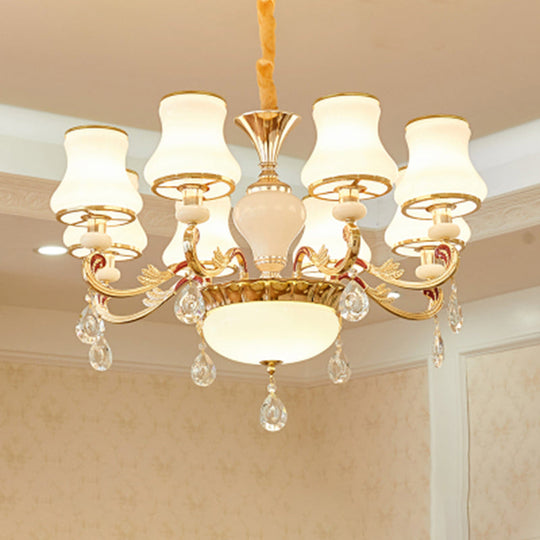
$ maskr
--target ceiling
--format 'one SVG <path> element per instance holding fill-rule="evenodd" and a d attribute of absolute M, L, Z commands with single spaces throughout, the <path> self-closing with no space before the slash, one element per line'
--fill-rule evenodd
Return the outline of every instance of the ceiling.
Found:
<path fill-rule="evenodd" d="M 538 30 L 540 3 L 536 0 L 388 0 L 384 1 L 366 0 L 277 0 L 277 56 L 276 79 L 281 107 L 303 115 L 304 119 L 285 146 L 284 153 L 306 157 L 315 139 L 310 114 L 311 103 L 319 96 L 342 91 L 361 91 L 375 93 L 383 102 L 382 137 L 398 162 L 404 159 L 403 126 L 411 118 L 424 114 L 449 113 L 464 115 L 471 123 L 476 137 L 527 121 L 538 116 L 540 37 Z M 231 116 L 258 107 L 254 64 L 259 55 L 255 0 L 200 2 L 184 0 L 74 2 L 70 0 L 20 0 L 2 5 L 2 31 L 0 35 L 0 64 L 2 68 L 0 102 L 115 124 L 158 129 L 158 101 L 164 94 L 186 88 L 215 91 L 227 99 Z M 229 118 L 227 130 L 230 143 L 248 144 Z"/>

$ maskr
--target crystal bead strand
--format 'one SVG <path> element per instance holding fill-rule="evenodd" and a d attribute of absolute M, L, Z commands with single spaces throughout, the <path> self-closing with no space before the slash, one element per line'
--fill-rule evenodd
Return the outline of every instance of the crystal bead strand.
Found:
<path fill-rule="evenodd" d="M 434 318 L 435 322 L 435 328 L 433 338 L 432 350 L 431 359 L 435 367 L 441 367 L 444 360 L 444 343 L 441 335 L 438 317 L 436 314 Z"/>
<path fill-rule="evenodd" d="M 463 326 L 463 318 L 462 309 L 460 305 L 458 300 L 457 287 L 455 282 L 452 277 L 451 292 L 448 301 L 447 307 L 448 321 L 450 328 L 454 334 L 458 334 Z"/>
<path fill-rule="evenodd" d="M 75 328 L 76 335 L 82 343 L 90 345 L 89 354 L 89 360 L 91 367 L 97 371 L 102 372 L 108 370 L 112 364 L 112 351 L 107 341 L 104 336 L 105 330 L 105 324 L 97 312 L 95 306 L 98 296 L 90 290 L 85 298 L 88 304 L 82 311 L 78 322 Z"/>
<path fill-rule="evenodd" d="M 214 363 L 206 351 L 206 344 L 202 332 L 202 325 L 200 320 L 197 324 L 197 330 L 201 339 L 199 346 L 199 353 L 191 365 L 191 378 L 196 385 L 202 387 L 208 387 L 215 381 L 217 372 Z"/>
<path fill-rule="evenodd" d="M 177 318 L 185 324 L 194 324 L 203 318 L 206 310 L 205 302 L 200 289 L 200 285 L 195 280 L 190 280 L 182 285 L 177 292 L 177 296 L 174 305 L 174 311 Z"/>
<path fill-rule="evenodd" d="M 105 332 L 105 325 L 103 321 L 97 313 L 93 304 L 94 300 L 94 295 L 90 290 L 86 296 L 87 306 L 82 311 L 80 315 L 79 320 L 75 327 L 75 333 L 80 341 L 85 344 L 91 345 Z"/>
<path fill-rule="evenodd" d="M 352 371 L 343 350 L 343 346 L 340 333 L 335 343 L 336 347 L 334 354 L 330 358 L 328 364 L 328 374 L 331 381 L 335 384 L 343 384 L 349 381 Z"/>
<path fill-rule="evenodd" d="M 357 322 L 363 319 L 369 312 L 369 300 L 367 295 L 363 288 L 353 279 L 351 279 L 341 294 L 339 302 L 339 313 L 342 318 L 350 322 Z"/>
<path fill-rule="evenodd" d="M 260 409 L 260 423 L 263 428 L 270 432 L 275 432 L 281 430 L 286 424 L 288 417 L 287 411 L 282 401 L 276 396 L 277 384 L 276 386 L 274 375 L 276 366 L 282 362 L 276 361 L 261 362 L 267 367 L 267 371 L 269 375 L 269 383 L 267 387 L 269 394 L 263 402 Z"/>

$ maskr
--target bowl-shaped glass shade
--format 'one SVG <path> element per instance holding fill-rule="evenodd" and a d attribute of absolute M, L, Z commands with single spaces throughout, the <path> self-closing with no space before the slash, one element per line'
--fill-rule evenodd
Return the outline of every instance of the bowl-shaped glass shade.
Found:
<path fill-rule="evenodd" d="M 340 329 L 339 320 L 334 309 L 320 304 L 304 302 L 284 301 L 255 301 L 218 307 L 207 313 L 203 323 L 203 332 L 205 339 L 212 349 L 229 359 L 244 363 L 255 364 L 269 360 L 279 360 L 285 363 L 291 363 L 306 360 L 323 352 L 335 341 Z"/>
<path fill-rule="evenodd" d="M 430 209 L 435 205 L 446 205 L 453 217 L 464 216 L 476 210 L 487 195 L 487 187 L 470 160 L 468 147 L 471 133 L 468 123 L 459 117 L 445 116 L 434 116 L 414 120 L 406 126 L 406 138 L 409 150 L 409 163 L 402 180 L 395 189 L 395 199 L 405 214 L 413 218 L 430 220 L 432 216 Z"/>
<path fill-rule="evenodd" d="M 397 166 L 384 147 L 379 137 L 378 126 L 381 112 L 378 100 L 372 96 L 360 94 L 347 94 L 323 98 L 314 104 L 313 116 L 317 132 L 317 140 L 313 151 L 302 171 L 301 179 L 312 195 L 335 201 L 338 197 L 337 188 L 354 185 L 360 189 L 360 198 L 365 199 L 381 196 L 389 191 L 397 174 Z"/>
<path fill-rule="evenodd" d="M 331 260 L 338 261 L 345 255 L 347 248 L 346 242 L 343 238 L 343 231 L 344 223 L 335 219 L 331 213 L 335 203 L 330 202 L 311 197 L 306 197 L 303 202 L 306 210 L 306 220 L 304 229 L 297 247 L 307 246 L 312 248 L 317 252 L 325 245 Z M 362 238 L 358 257 L 368 264 L 371 260 L 371 251 L 366 241 Z M 308 276 L 319 277 L 324 276 L 314 267 L 309 267 L 304 269 L 303 274 Z"/>
<path fill-rule="evenodd" d="M 162 127 L 161 139 L 155 151 L 147 163 L 144 172 L 145 179 L 155 193 L 166 198 L 180 200 L 182 196 L 181 187 L 187 185 L 202 185 L 205 191 L 204 197 L 208 200 L 228 195 L 232 192 L 241 175 L 240 167 L 227 146 L 224 138 L 223 129 L 227 111 L 225 100 L 212 94 L 185 92 L 169 95 L 162 99 L 159 110 Z"/>
<path fill-rule="evenodd" d="M 197 246 L 197 253 L 199 258 L 203 261 L 210 261 L 215 250 L 219 247 L 224 254 L 229 248 L 238 247 L 230 232 L 229 225 L 229 218 L 231 207 L 230 197 L 225 197 L 220 199 L 205 202 L 204 205 L 210 210 L 210 218 L 205 222 L 198 225 L 200 236 Z M 176 231 L 171 241 L 163 252 L 162 259 L 165 265 L 168 266 L 179 263 L 185 260 L 183 245 L 183 238 L 187 225 L 178 221 L 178 223 Z M 225 270 L 224 274 L 231 273 L 231 270 Z"/>
<path fill-rule="evenodd" d="M 57 218 L 69 225 L 85 226 L 87 217 L 101 216 L 107 219 L 109 226 L 120 225 L 134 220 L 136 215 L 142 208 L 142 199 L 130 182 L 126 169 L 126 157 L 128 146 L 128 137 L 124 131 L 106 126 L 81 126 L 67 131 L 65 137 L 65 148 L 67 159 L 67 169 L 62 181 L 51 197 L 50 205 Z"/>

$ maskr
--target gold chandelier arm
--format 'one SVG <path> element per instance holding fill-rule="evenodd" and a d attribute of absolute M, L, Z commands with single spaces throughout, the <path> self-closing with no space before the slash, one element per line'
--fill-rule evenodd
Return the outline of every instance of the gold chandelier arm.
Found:
<path fill-rule="evenodd" d="M 109 311 L 108 302 L 109 298 L 101 298 L 101 302 L 96 302 L 95 307 L 97 314 L 105 321 L 114 324 L 124 324 L 134 322 L 143 319 L 152 313 L 171 298 L 175 293 L 175 288 L 173 287 L 166 291 L 159 291 L 163 294 L 160 299 L 151 305 L 135 313 L 124 315 L 115 315 Z"/>
<path fill-rule="evenodd" d="M 313 249 L 307 246 L 299 248 L 294 263 L 293 268 L 296 275 L 300 276 L 305 267 L 302 263 L 306 257 L 318 271 L 328 276 L 337 276 L 346 272 L 356 263 L 360 247 L 361 239 L 360 231 L 356 224 L 346 223 L 343 230 L 343 236 L 347 244 L 347 252 L 344 258 L 336 263 L 331 263 L 327 248 L 323 245 L 318 253 Z"/>
<path fill-rule="evenodd" d="M 265 110 L 278 108 L 277 101 L 277 92 L 273 79 L 273 75 L 275 64 L 275 30 L 276 24 L 274 14 L 275 4 L 275 0 L 257 0 L 257 10 L 262 57 L 256 62 L 257 81 L 259 93 L 261 109 Z"/>
<path fill-rule="evenodd" d="M 365 271 L 388 284 L 406 289 L 415 290 L 424 290 L 433 289 L 443 284 L 454 275 L 458 268 L 459 264 L 459 254 L 453 245 L 445 244 L 441 244 L 436 250 L 436 257 L 443 260 L 446 267 L 443 273 L 439 277 L 429 280 L 419 282 L 403 280 L 400 279 L 404 271 L 400 268 L 400 264 L 392 259 L 388 260 L 379 267 L 369 264 Z"/>
<path fill-rule="evenodd" d="M 231 248 L 227 251 L 225 256 L 228 260 L 230 264 L 235 258 L 237 262 L 237 266 L 239 270 L 239 279 L 243 280 L 249 278 L 248 268 L 247 265 L 247 261 L 243 253 L 240 248 L 234 247 L 236 248 Z"/>
<path fill-rule="evenodd" d="M 218 246 L 214 252 L 212 259 L 206 263 L 200 260 L 196 251 L 196 246 L 199 240 L 199 232 L 195 225 L 189 225 L 184 232 L 184 252 L 187 264 L 192 271 L 197 275 L 204 278 L 211 278 L 219 276 L 231 263 L 235 258 L 239 266 L 241 276 L 246 277 L 248 273 L 246 259 L 242 252 L 239 248 L 231 248 L 224 255 Z"/>
<path fill-rule="evenodd" d="M 383 308 L 389 312 L 402 318 L 410 320 L 425 320 L 431 318 L 440 311 L 444 304 L 444 297 L 441 289 L 434 289 L 424 293 L 430 298 L 428 306 L 426 310 L 419 312 L 408 312 L 393 305 L 394 300 L 388 297 L 388 289 L 385 285 L 381 285 L 376 288 L 367 286 L 365 289 L 366 294 L 373 300 Z"/>
<path fill-rule="evenodd" d="M 147 292 L 171 279 L 176 275 L 170 270 L 160 271 L 152 265 L 143 268 L 137 279 L 142 286 L 128 289 L 117 289 L 106 283 L 101 282 L 96 276 L 96 272 L 106 264 L 105 257 L 100 253 L 93 253 L 85 258 L 83 262 L 83 278 L 94 290 L 103 295 L 115 298 L 126 298 L 138 296 Z"/>

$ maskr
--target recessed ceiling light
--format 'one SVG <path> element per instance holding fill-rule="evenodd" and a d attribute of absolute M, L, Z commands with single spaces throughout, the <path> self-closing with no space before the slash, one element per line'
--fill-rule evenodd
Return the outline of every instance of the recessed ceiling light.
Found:
<path fill-rule="evenodd" d="M 53 245 L 43 245 L 36 249 L 37 253 L 48 256 L 58 256 L 63 255 L 67 253 L 67 249 L 63 246 Z"/>
<path fill-rule="evenodd" d="M 400 298 L 400 293 L 396 291 L 390 291 L 387 296 L 388 299 L 396 300 Z"/>

